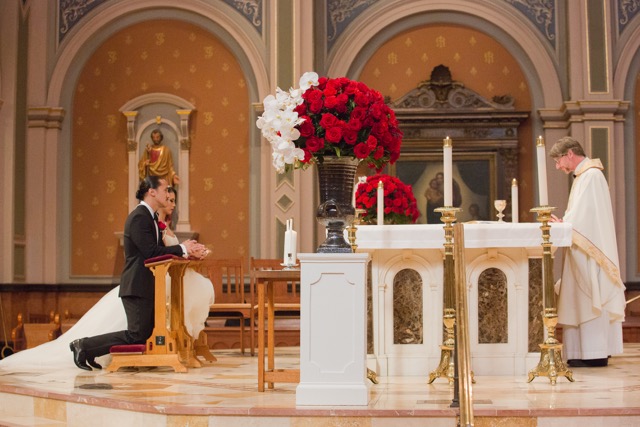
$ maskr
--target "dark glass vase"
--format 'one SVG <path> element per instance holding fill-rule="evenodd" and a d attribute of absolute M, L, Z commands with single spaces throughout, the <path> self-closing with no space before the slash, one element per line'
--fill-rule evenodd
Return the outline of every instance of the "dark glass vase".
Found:
<path fill-rule="evenodd" d="M 323 163 L 317 163 L 317 168 L 320 197 L 320 204 L 317 209 L 316 216 L 317 221 L 325 226 L 327 230 L 326 240 L 317 248 L 317 253 L 352 253 L 352 247 L 344 237 L 344 229 L 352 223 L 355 215 L 355 209 L 352 203 L 353 192 L 355 177 L 359 160 L 348 157 L 325 157 Z"/>

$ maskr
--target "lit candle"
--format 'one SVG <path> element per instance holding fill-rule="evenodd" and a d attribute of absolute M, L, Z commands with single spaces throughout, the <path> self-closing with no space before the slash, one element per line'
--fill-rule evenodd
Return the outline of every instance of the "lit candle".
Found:
<path fill-rule="evenodd" d="M 381 179 L 378 183 L 377 192 L 377 224 L 380 225 L 384 224 L 384 185 Z"/>
<path fill-rule="evenodd" d="M 511 193 L 512 205 L 512 221 L 513 223 L 517 223 L 519 222 L 519 218 L 518 195 L 518 187 L 517 180 L 514 178 L 512 181 Z"/>
<path fill-rule="evenodd" d="M 297 232 L 293 230 L 292 225 L 293 220 L 289 219 L 286 224 L 286 228 L 284 242 L 284 264 L 288 266 L 292 266 L 296 264 L 297 254 Z"/>
<path fill-rule="evenodd" d="M 546 171 L 546 161 L 545 154 L 546 156 L 545 143 L 543 137 L 539 136 L 536 143 L 537 149 L 538 182 L 539 184 L 539 202 L 540 206 L 548 206 L 547 178 Z"/>
<path fill-rule="evenodd" d="M 447 208 L 452 206 L 452 140 L 447 136 L 443 142 L 444 171 L 444 204 Z"/>

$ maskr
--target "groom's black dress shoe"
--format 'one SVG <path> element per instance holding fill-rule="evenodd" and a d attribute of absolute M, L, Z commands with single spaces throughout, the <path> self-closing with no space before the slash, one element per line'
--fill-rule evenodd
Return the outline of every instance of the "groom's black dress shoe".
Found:
<path fill-rule="evenodd" d="M 91 371 L 92 369 L 87 365 L 86 354 L 81 345 L 81 339 L 72 341 L 69 345 L 70 349 L 73 353 L 74 358 L 74 362 L 77 367 L 81 369 Z"/>
<path fill-rule="evenodd" d="M 87 360 L 86 361 L 89 366 L 95 369 L 100 370 L 102 369 L 102 366 L 94 360 L 96 359 L 94 358 L 87 358 Z"/>

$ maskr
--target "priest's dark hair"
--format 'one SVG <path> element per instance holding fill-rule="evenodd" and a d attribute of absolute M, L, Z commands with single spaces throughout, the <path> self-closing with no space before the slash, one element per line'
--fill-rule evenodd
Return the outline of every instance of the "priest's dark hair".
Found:
<path fill-rule="evenodd" d="M 162 178 L 158 176 L 147 176 L 140 182 L 139 187 L 136 193 L 136 198 L 141 201 L 143 200 L 146 193 L 151 189 L 155 189 L 159 187 Z"/>

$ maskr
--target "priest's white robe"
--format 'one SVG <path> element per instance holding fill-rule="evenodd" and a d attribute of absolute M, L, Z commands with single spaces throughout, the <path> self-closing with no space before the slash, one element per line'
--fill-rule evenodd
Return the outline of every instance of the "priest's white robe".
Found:
<path fill-rule="evenodd" d="M 622 322 L 624 318 L 625 302 L 624 287 L 619 270 L 619 262 L 611 201 L 607 182 L 602 172 L 603 167 L 599 159 L 585 158 L 576 168 L 575 173 L 576 177 L 571 188 L 567 209 L 563 220 L 573 225 L 572 247 L 565 249 L 558 302 L 558 322 L 563 325 L 563 337 L 565 357 L 569 359 L 599 359 L 622 353 Z"/>

